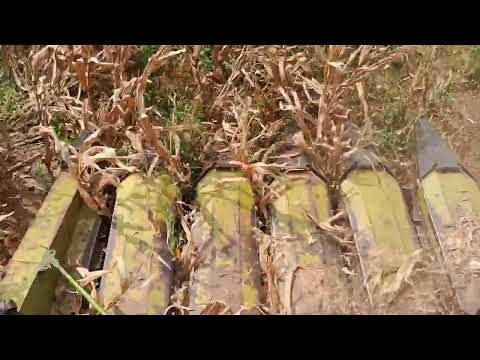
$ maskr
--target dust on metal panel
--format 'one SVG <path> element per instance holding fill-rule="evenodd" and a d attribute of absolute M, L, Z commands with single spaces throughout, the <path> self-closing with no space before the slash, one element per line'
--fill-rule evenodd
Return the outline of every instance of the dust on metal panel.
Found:
<path fill-rule="evenodd" d="M 7 267 L 5 276 L 0 282 L 0 299 L 12 299 L 16 304 L 19 311 L 29 313 L 48 313 L 51 304 L 52 296 L 48 296 L 49 292 L 56 281 L 57 275 L 54 269 L 40 272 L 47 249 L 55 248 L 58 258 L 62 258 L 67 248 L 75 221 L 74 217 L 80 205 L 80 201 L 77 191 L 77 181 L 68 174 L 64 173 L 56 180 L 36 216 L 34 221 L 27 231 L 21 243 Z M 44 296 L 29 296 L 38 292 L 45 293 Z M 30 300 L 24 306 L 27 296 Z"/>
<path fill-rule="evenodd" d="M 467 174 L 462 171 L 446 172 L 432 171 L 421 182 L 422 191 L 427 210 L 425 215 L 426 219 L 432 223 L 441 251 L 443 257 L 449 266 L 454 260 L 451 255 L 460 248 L 466 246 L 466 243 L 459 243 L 458 238 L 453 235 L 457 229 L 459 222 L 462 218 L 471 216 L 476 217 L 480 216 L 480 190 L 478 184 Z M 475 277 L 468 283 L 460 279 L 459 274 L 451 271 L 450 273 L 457 296 L 460 305 L 465 312 L 475 314 L 480 308 L 480 280 Z M 472 294 L 477 294 L 474 296 L 467 296 L 467 293 Z M 456 280 L 458 277 L 460 281 Z"/>
<path fill-rule="evenodd" d="M 163 314 L 169 302 L 171 281 L 171 258 L 166 238 L 171 235 L 173 216 L 173 206 L 177 190 L 168 175 L 147 178 L 135 173 L 126 178 L 118 188 L 104 268 L 112 271 L 103 277 L 99 294 L 104 304 L 112 303 L 111 312 L 118 314 Z"/>
<path fill-rule="evenodd" d="M 275 252 L 280 257 L 275 263 L 280 302 L 283 312 L 297 314 L 317 314 L 341 312 L 341 300 L 347 300 L 347 296 L 342 278 L 339 269 L 340 249 L 333 243 L 329 241 L 318 232 L 315 225 L 309 217 L 310 216 L 318 223 L 328 220 L 331 215 L 327 186 L 321 179 L 310 172 L 296 175 L 285 175 L 273 186 L 279 197 L 273 201 L 272 235 Z"/>
<path fill-rule="evenodd" d="M 432 215 L 432 219 L 441 241 L 444 236 L 443 232 L 456 226 L 457 219 L 465 214 L 472 213 L 476 215 L 480 215 L 480 191 L 477 183 L 469 176 L 462 172 L 450 172 L 442 173 L 434 171 L 421 181 L 426 203 Z"/>
<path fill-rule="evenodd" d="M 391 175 L 385 171 L 354 170 L 341 184 L 341 188 L 352 228 L 365 279 L 370 279 L 374 268 L 381 267 L 381 271 L 385 273 L 389 272 L 388 268 L 394 269 L 399 267 L 402 256 L 408 256 L 420 247 L 409 216 L 408 210 L 403 198 L 399 185 Z M 370 300 L 374 301 L 371 286 L 367 284 Z M 380 261 L 386 258 L 390 261 Z"/>
<path fill-rule="evenodd" d="M 258 260 L 258 252 L 252 229 L 254 225 L 254 199 L 252 190 L 248 181 L 240 172 L 212 170 L 201 180 L 197 187 L 198 199 L 200 206 L 200 216 L 195 223 L 192 229 L 192 240 L 199 252 L 199 265 L 195 268 L 191 279 L 190 298 L 189 306 L 192 310 L 192 314 L 200 313 L 208 305 L 216 301 L 222 301 L 234 311 L 243 309 L 247 311 L 254 310 L 259 303 L 259 284 L 260 270 Z"/>
<path fill-rule="evenodd" d="M 436 240 L 435 229 L 431 220 L 426 202 L 423 193 L 423 189 L 420 183 L 416 192 L 416 200 L 419 206 L 422 224 L 421 228 L 424 239 L 425 247 L 433 250 L 436 257 L 437 261 L 442 261 L 443 257 L 441 254 L 441 250 L 438 241 Z"/>

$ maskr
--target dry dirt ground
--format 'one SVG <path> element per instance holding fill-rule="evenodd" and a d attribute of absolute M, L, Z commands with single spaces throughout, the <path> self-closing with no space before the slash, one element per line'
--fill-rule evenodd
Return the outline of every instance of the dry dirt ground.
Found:
<path fill-rule="evenodd" d="M 0 142 L 0 146 L 6 150 L 2 155 L 2 166 L 0 186 L 0 208 L 2 214 L 13 214 L 0 223 L 0 237 L 3 246 L 0 246 L 0 265 L 4 265 L 16 249 L 29 225 L 40 207 L 49 185 L 48 172 L 42 173 L 43 169 L 40 164 L 42 143 L 37 141 L 31 142 L 36 137 L 21 132 L 9 131 L 8 135 L 10 140 L 11 150 L 7 150 L 9 145 L 4 141 Z M 7 171 L 17 165 L 21 167 L 16 170 Z M 28 160 L 39 157 L 35 160 Z M 26 159 L 27 162 L 21 165 Z"/>
<path fill-rule="evenodd" d="M 480 93 L 477 91 L 468 90 L 458 94 L 455 98 L 453 106 L 453 110 L 450 117 L 446 118 L 439 122 L 440 128 L 444 130 L 451 146 L 457 153 L 466 169 L 478 180 L 480 179 Z"/>

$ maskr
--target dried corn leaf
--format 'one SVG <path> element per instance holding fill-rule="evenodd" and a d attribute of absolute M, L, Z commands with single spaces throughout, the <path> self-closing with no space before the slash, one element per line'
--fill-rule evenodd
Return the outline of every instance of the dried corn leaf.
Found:
<path fill-rule="evenodd" d="M 0 222 L 4 221 L 5 220 L 16 212 L 12 211 L 12 212 L 5 214 L 0 214 Z"/>

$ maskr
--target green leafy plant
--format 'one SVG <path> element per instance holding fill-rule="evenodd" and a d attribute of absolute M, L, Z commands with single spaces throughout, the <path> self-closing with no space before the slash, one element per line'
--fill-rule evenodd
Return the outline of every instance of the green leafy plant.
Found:
<path fill-rule="evenodd" d="M 24 109 L 26 101 L 25 96 L 18 91 L 14 83 L 13 83 L 8 80 L 4 79 L 0 81 L 0 121 L 4 121 L 6 123 L 12 119 L 18 118 L 20 116 L 24 115 Z"/>
<path fill-rule="evenodd" d="M 32 169 L 32 174 L 46 193 L 49 190 L 52 185 L 52 180 L 49 172 L 46 166 L 41 162 L 37 162 L 33 164 Z"/>
<path fill-rule="evenodd" d="M 473 46 L 471 50 L 470 59 L 470 64 L 471 70 L 470 75 L 470 79 L 473 83 L 475 87 L 479 87 L 480 85 L 480 46 Z"/>
<path fill-rule="evenodd" d="M 200 52 L 200 65 L 205 71 L 209 72 L 213 71 L 213 61 L 212 59 L 213 45 L 206 45 L 201 47 Z"/>
<path fill-rule="evenodd" d="M 148 62 L 149 58 L 157 52 L 160 46 L 161 45 L 143 45 L 139 53 L 137 60 L 137 67 L 142 70 L 145 68 Z"/>
<path fill-rule="evenodd" d="M 59 139 L 69 144 L 73 145 L 77 139 L 77 136 L 73 133 L 67 131 L 67 126 L 65 125 L 65 121 L 63 117 L 60 113 L 55 113 L 52 118 L 52 123 L 53 129 L 58 137 L 59 137 Z"/>

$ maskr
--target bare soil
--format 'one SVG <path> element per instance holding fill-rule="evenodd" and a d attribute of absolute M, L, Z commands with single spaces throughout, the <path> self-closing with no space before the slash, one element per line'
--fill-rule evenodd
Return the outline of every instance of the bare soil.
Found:
<path fill-rule="evenodd" d="M 480 94 L 470 90 L 461 93 L 456 96 L 453 108 L 453 115 L 450 119 L 445 119 L 444 124 L 448 124 L 446 131 L 449 140 L 452 147 L 456 151 L 465 167 L 477 180 L 480 179 Z"/>
<path fill-rule="evenodd" d="M 16 132 L 8 132 L 11 147 L 8 151 L 8 145 L 4 139 L 0 143 L 0 147 L 6 150 L 2 154 L 1 164 L 2 170 L 0 185 L 0 213 L 5 214 L 15 212 L 0 224 L 0 265 L 4 266 L 7 262 L 18 246 L 22 238 L 35 216 L 46 194 L 45 190 L 32 172 L 32 166 L 35 162 L 27 164 L 19 169 L 15 171 L 8 172 L 8 169 L 42 152 L 41 143 L 28 143 L 32 140 L 32 135 Z M 42 160 L 40 155 L 37 161 Z"/>

